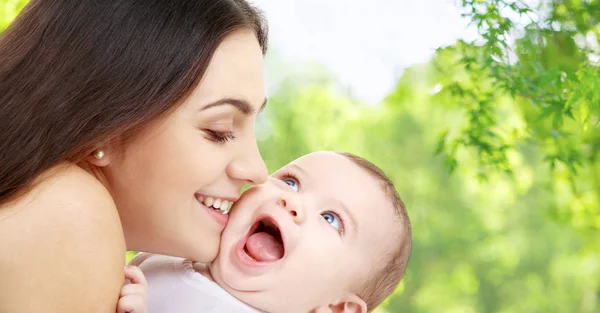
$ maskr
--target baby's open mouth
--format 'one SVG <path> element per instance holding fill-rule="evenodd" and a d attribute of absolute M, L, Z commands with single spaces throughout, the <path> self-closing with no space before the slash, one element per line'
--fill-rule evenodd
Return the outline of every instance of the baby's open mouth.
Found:
<path fill-rule="evenodd" d="M 249 233 L 249 236 L 243 248 L 246 254 L 256 261 L 261 262 L 274 262 L 283 258 L 285 250 L 280 230 L 276 223 L 271 218 L 265 218 L 258 221 L 251 229 Z"/>

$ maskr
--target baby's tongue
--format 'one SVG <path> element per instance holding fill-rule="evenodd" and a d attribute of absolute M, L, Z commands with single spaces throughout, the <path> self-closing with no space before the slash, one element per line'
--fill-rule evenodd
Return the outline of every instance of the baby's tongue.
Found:
<path fill-rule="evenodd" d="M 246 243 L 246 248 L 250 256 L 256 260 L 260 262 L 276 261 L 282 258 L 284 253 L 284 249 L 281 243 L 268 233 L 263 232 L 259 232 L 251 235 L 248 239 Z"/>

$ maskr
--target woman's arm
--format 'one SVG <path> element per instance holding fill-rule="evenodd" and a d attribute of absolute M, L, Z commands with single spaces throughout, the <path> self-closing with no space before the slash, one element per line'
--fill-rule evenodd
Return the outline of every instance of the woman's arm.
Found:
<path fill-rule="evenodd" d="M 41 183 L 25 197 L 10 207 L 0 210 L 0 312 L 44 312 L 48 313 L 91 312 L 114 313 L 124 279 L 125 244 L 119 217 L 111 197 L 102 185 L 86 172 L 76 166 L 69 166 Z"/>

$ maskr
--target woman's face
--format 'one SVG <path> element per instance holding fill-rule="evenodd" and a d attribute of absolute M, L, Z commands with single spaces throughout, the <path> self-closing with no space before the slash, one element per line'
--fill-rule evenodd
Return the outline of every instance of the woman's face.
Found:
<path fill-rule="evenodd" d="M 262 51 L 252 31 L 237 31 L 226 38 L 217 49 L 201 82 L 181 106 L 170 115 L 140 130 L 134 138 L 122 144 L 108 147 L 106 153 L 108 165 L 102 167 L 102 174 L 119 210 L 126 238 L 128 249 L 158 253 L 188 258 L 201 262 L 208 262 L 216 257 L 220 241 L 220 236 L 228 217 L 214 209 L 220 203 L 222 207 L 238 199 L 243 185 L 263 183 L 267 177 L 267 170 L 257 148 L 254 128 L 255 118 L 265 105 L 263 62 Z"/>

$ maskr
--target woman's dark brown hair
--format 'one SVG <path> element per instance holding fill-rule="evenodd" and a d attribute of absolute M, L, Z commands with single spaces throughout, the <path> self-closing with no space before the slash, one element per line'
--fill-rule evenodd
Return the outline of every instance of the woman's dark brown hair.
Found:
<path fill-rule="evenodd" d="M 266 49 L 266 26 L 259 12 L 243 0 L 32 0 L 9 27 L 0 37 L 0 204 L 7 203 L 29 188 L 35 177 L 62 161 L 79 162 L 94 150 L 95 146 L 107 140 L 127 134 L 170 111 L 187 96 L 200 81 L 218 44 L 231 32 L 242 28 L 254 30 L 264 53 Z"/>

